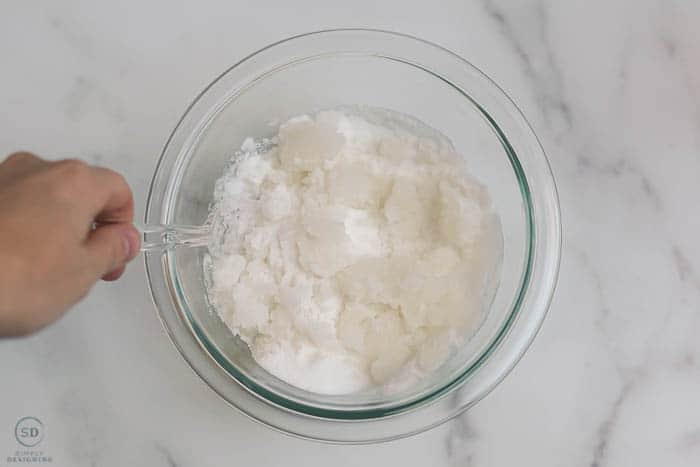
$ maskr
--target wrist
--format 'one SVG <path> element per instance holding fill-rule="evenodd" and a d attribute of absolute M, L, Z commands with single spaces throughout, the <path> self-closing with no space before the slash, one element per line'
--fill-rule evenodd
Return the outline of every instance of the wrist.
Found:
<path fill-rule="evenodd" d="M 19 308 L 18 299 L 18 294 L 21 293 L 18 282 L 21 275 L 22 265 L 16 256 L 5 249 L 0 249 L 0 337 L 23 335 L 28 333 L 22 324 L 22 312 Z M 0 242 L 4 242 L 1 237 Z"/>

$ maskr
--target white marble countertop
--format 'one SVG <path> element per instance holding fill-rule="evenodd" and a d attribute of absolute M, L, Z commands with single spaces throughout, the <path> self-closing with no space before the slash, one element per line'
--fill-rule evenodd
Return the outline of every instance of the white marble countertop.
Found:
<path fill-rule="evenodd" d="M 370 446 L 323 445 L 284 436 L 248 420 L 221 401 L 180 359 L 159 323 L 146 286 L 143 262 L 134 263 L 119 283 L 98 285 L 88 298 L 52 328 L 25 340 L 0 341 L 0 466 L 19 448 L 13 434 L 15 421 L 24 416 L 40 417 L 47 434 L 40 447 L 56 466 L 241 466 L 245 465 L 568 466 L 700 466 L 700 188 L 700 2 L 631 0 L 564 2 L 551 0 L 406 2 L 402 0 L 338 2 L 311 1 L 150 2 L 38 1 L 9 0 L 0 4 L 0 155 L 22 148 L 53 157 L 78 156 L 123 172 L 134 188 L 141 215 L 150 178 L 164 141 L 193 96 L 222 70 L 245 55 L 277 39 L 309 30 L 345 26 L 378 27 L 412 33 L 451 48 L 485 71 L 511 95 L 528 117 L 547 150 L 559 188 L 564 226 L 563 260 L 558 291 L 541 333 L 520 365 L 492 394 L 463 416 L 430 432 L 393 443 Z"/>

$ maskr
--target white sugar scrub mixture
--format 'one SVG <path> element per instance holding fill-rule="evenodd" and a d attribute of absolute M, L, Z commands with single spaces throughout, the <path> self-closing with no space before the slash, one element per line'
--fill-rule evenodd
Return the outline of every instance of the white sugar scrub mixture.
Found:
<path fill-rule="evenodd" d="M 379 387 L 403 386 L 402 381 L 418 381 L 445 362 L 479 326 L 494 294 L 502 248 L 501 226 L 493 211 L 487 189 L 467 172 L 466 158 L 456 153 L 448 139 L 414 119 L 388 111 L 344 109 L 294 117 L 281 125 L 275 138 L 260 140 L 247 138 L 216 185 L 209 218 L 214 234 L 205 265 L 209 301 L 225 324 L 248 345 L 255 361 L 273 375 L 301 389 L 324 394 L 346 394 Z"/>

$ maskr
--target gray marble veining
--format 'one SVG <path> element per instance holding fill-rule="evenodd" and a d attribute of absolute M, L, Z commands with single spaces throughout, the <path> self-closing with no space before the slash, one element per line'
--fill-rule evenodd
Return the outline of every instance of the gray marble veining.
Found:
<path fill-rule="evenodd" d="M 15 421 L 29 414 L 40 418 L 48 430 L 41 447 L 57 466 L 379 465 L 644 467 L 642 466 L 700 466 L 700 253 L 698 209 L 700 162 L 700 3 L 663 0 L 567 2 L 548 0 L 497 0 L 418 2 L 360 0 L 346 4 L 304 0 L 297 2 L 96 2 L 69 0 L 62 2 L 10 2 L 0 6 L 0 155 L 22 147 L 54 158 L 78 156 L 123 172 L 133 186 L 141 216 L 150 178 L 163 143 L 192 97 L 213 77 L 246 54 L 279 38 L 310 30 L 351 25 L 395 29 L 443 44 L 473 62 L 507 91 L 527 116 L 548 154 L 559 187 L 564 225 L 563 256 L 559 287 L 548 318 L 530 351 L 507 379 L 479 404 L 448 424 L 409 439 L 376 446 L 329 446 L 289 438 L 255 424 L 226 406 L 181 361 L 163 333 L 148 296 L 142 264 L 134 264 L 120 283 L 101 285 L 57 325 L 27 340 L 0 341 L 0 465 L 18 449 L 13 433 Z"/>

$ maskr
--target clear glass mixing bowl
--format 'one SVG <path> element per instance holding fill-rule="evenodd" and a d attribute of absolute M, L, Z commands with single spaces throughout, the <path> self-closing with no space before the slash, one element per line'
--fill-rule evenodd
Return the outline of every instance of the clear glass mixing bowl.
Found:
<path fill-rule="evenodd" d="M 560 253 L 560 218 L 555 185 L 543 150 L 523 115 L 501 89 L 474 66 L 444 48 L 410 36 L 383 31 L 350 29 L 313 32 L 275 43 L 243 59 L 214 80 L 190 105 L 166 143 L 151 185 L 146 214 L 146 223 L 199 225 L 205 222 L 215 182 L 244 138 L 271 136 L 277 131 L 271 124 L 298 114 L 347 105 L 364 105 L 392 110 L 415 117 L 450 138 L 458 153 L 466 157 L 472 174 L 488 187 L 503 228 L 503 259 L 497 292 L 483 323 L 468 342 L 439 369 L 411 388 L 387 395 L 379 391 L 341 396 L 317 395 L 286 384 L 257 365 L 247 348 L 207 305 L 203 271 L 204 248 L 184 248 L 146 255 L 146 267 L 153 298 L 167 333 L 186 361 L 222 398 L 251 417 L 283 432 L 324 441 L 362 443 L 388 440 L 420 432 L 452 418 L 478 401 L 505 377 L 530 345 L 545 315 L 555 287 Z"/>

